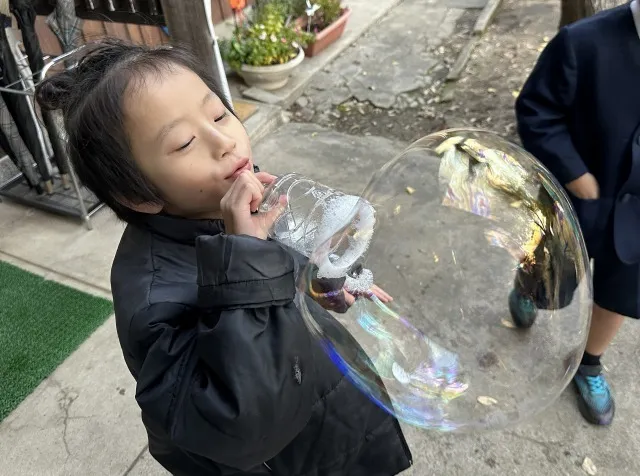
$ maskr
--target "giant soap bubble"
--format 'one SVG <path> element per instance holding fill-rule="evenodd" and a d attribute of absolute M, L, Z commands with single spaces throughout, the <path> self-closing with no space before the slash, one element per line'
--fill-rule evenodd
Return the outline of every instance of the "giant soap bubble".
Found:
<path fill-rule="evenodd" d="M 570 202 L 554 178 L 528 152 L 490 132 L 474 130 L 449 130 L 422 138 L 378 171 L 360 197 L 346 195 L 295 175 L 282 176 L 268 191 L 262 210 L 289 199 L 284 212 L 271 230 L 271 236 L 310 258 L 307 267 L 299 273 L 299 305 L 305 322 L 337 366 L 371 399 L 404 422 L 421 428 L 445 431 L 465 431 L 504 427 L 540 412 L 558 397 L 577 370 L 587 337 L 591 307 L 591 282 L 585 245 Z M 394 298 L 389 299 L 374 284 Z"/>

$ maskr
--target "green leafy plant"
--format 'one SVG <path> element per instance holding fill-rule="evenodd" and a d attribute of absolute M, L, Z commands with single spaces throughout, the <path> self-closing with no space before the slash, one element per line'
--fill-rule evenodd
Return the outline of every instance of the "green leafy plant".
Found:
<path fill-rule="evenodd" d="M 318 33 L 333 23 L 341 16 L 343 8 L 341 0 L 312 0 L 311 4 L 317 4 L 320 8 L 315 13 L 311 20 L 311 31 Z M 306 9 L 306 0 L 292 0 L 297 3 L 294 4 L 293 11 L 296 16 L 306 20 L 307 18 L 305 11 Z"/>
<path fill-rule="evenodd" d="M 237 27 L 230 39 L 221 42 L 221 52 L 224 60 L 235 70 L 239 70 L 242 65 L 259 66 L 267 66 L 287 63 L 298 55 L 300 47 L 306 46 L 312 37 L 294 26 L 286 23 L 286 19 L 280 1 L 264 3 L 263 1 L 251 20 L 244 25 Z"/>
<path fill-rule="evenodd" d="M 300 3 L 305 4 L 304 0 L 260 0 L 255 2 L 252 8 L 254 21 L 259 22 L 263 21 L 265 16 L 275 13 L 280 14 L 285 21 L 289 18 L 296 15 Z"/>

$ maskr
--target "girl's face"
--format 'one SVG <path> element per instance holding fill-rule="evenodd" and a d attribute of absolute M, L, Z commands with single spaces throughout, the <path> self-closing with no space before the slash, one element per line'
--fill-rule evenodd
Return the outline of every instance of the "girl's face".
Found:
<path fill-rule="evenodd" d="M 159 79 L 148 75 L 144 84 L 127 95 L 124 105 L 125 121 L 133 157 L 142 172 L 160 192 L 164 200 L 164 205 L 144 204 L 133 208 L 149 213 L 158 213 L 163 210 L 170 214 L 190 218 L 219 218 L 220 202 L 238 175 L 245 169 L 253 170 L 252 155 L 248 137 L 242 123 L 227 110 L 221 101 L 196 74 L 183 68 L 176 67 Z"/>

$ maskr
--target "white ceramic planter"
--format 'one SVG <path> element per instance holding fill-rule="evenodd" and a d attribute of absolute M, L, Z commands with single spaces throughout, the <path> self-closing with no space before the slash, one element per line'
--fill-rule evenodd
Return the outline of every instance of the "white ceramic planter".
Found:
<path fill-rule="evenodd" d="M 285 64 L 269 66 L 255 66 L 243 65 L 238 73 L 249 86 L 254 86 L 268 91 L 282 88 L 286 85 L 294 69 L 301 64 L 305 57 L 304 51 L 301 48 L 298 56 Z"/>

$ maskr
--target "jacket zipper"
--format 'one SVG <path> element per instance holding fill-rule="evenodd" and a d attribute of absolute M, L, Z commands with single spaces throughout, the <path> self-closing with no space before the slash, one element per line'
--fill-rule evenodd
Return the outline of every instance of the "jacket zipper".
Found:
<path fill-rule="evenodd" d="M 264 465 L 269 471 L 271 473 L 273 472 L 269 465 L 266 462 L 262 464 L 264 464 Z"/>

